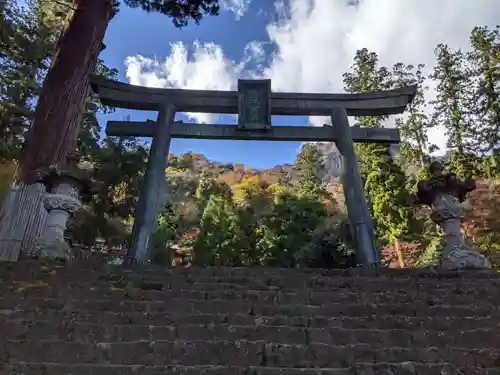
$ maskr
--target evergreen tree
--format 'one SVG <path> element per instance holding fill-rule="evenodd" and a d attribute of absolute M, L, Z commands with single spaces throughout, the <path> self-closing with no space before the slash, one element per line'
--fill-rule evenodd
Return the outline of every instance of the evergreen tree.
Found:
<path fill-rule="evenodd" d="M 50 64 L 50 59 L 55 50 L 56 40 L 62 29 L 66 20 L 65 13 L 61 10 L 64 6 L 64 2 L 56 3 L 39 0 L 27 0 L 23 7 L 10 2 L 4 15 L 3 28 L 7 22 L 9 29 L 2 38 L 0 45 L 0 158 L 11 160 L 19 157 L 24 134 L 32 121 L 35 102 L 44 76 Z"/>
<path fill-rule="evenodd" d="M 307 196 L 322 199 L 326 198 L 328 194 L 320 177 L 320 174 L 323 167 L 323 156 L 317 148 L 312 143 L 305 143 L 302 147 L 301 151 L 297 157 L 295 162 L 294 167 L 298 175 L 298 180 L 296 186 L 296 191 L 299 196 Z"/>
<path fill-rule="evenodd" d="M 259 237 L 256 251 L 261 265 L 284 267 L 296 267 L 301 249 L 311 241 L 314 230 L 320 226 L 327 215 L 326 210 L 322 202 L 315 198 L 310 196 L 298 196 L 288 192 L 284 192 L 276 197 L 271 211 L 261 218 L 257 232 Z"/>
<path fill-rule="evenodd" d="M 472 129 L 471 104 L 470 89 L 472 85 L 471 77 L 466 68 L 465 55 L 460 51 L 453 51 L 448 45 L 440 44 L 435 51 L 437 60 L 436 65 L 430 77 L 437 83 L 436 88 L 436 98 L 432 103 L 434 107 L 433 122 L 437 125 L 442 125 L 446 130 L 446 134 L 448 138 L 447 144 L 447 148 L 453 151 L 451 162 L 452 162 L 454 171 L 458 177 L 466 177 L 469 173 L 470 167 L 467 146 L 470 140 L 470 129 Z"/>
<path fill-rule="evenodd" d="M 199 179 L 198 185 L 196 190 L 195 195 L 201 209 L 202 213 L 211 196 L 219 196 L 224 198 L 228 200 L 232 198 L 232 192 L 228 185 L 213 178 L 211 174 L 207 170 L 203 170 Z"/>
<path fill-rule="evenodd" d="M 380 144 L 361 144 L 356 146 L 361 171 L 366 177 L 365 187 L 369 204 L 371 208 L 375 227 L 379 240 L 392 242 L 401 236 L 406 235 L 410 232 L 410 226 L 413 221 L 413 212 L 410 195 L 405 186 L 405 176 L 403 172 L 393 159 L 388 145 Z M 344 74 L 344 82 L 346 91 L 352 93 L 366 92 L 390 89 L 394 84 L 394 78 L 387 68 L 379 66 L 377 53 L 370 52 L 366 49 L 357 51 L 351 71 Z M 362 117 L 356 119 L 358 125 L 368 127 L 382 127 L 385 117 Z"/>
<path fill-rule="evenodd" d="M 179 220 L 176 208 L 172 203 L 166 203 L 158 217 L 156 230 L 153 234 L 151 240 L 152 244 L 151 247 L 152 251 L 151 258 L 154 263 L 161 264 L 167 264 L 170 259 L 170 255 L 169 243 L 178 238 L 177 222 Z"/>
<path fill-rule="evenodd" d="M 472 30 L 470 38 L 471 52 L 467 54 L 467 59 L 470 66 L 473 79 L 475 83 L 473 97 L 473 104 L 471 107 L 475 120 L 473 131 L 476 142 L 476 150 L 483 152 L 491 152 L 496 158 L 500 158 L 500 26 L 493 29 L 485 27 L 476 27 Z"/>
<path fill-rule="evenodd" d="M 212 195 L 208 201 L 201 220 L 200 229 L 200 234 L 197 239 L 193 249 L 194 255 L 194 260 L 196 264 L 205 265 L 230 266 L 240 266 L 244 264 L 242 249 L 241 231 L 238 216 L 234 205 L 232 201 L 222 196 Z"/>
<path fill-rule="evenodd" d="M 352 67 L 350 72 L 344 73 L 343 77 L 344 83 L 344 89 L 349 93 L 373 92 L 392 88 L 393 83 L 391 73 L 386 67 L 380 67 L 377 54 L 366 49 L 357 50 Z M 356 144 L 356 150 L 362 175 L 367 175 L 371 170 L 370 159 L 370 154 L 378 149 L 385 149 L 388 156 L 389 154 L 389 149 L 388 145 L 371 144 Z M 377 128 L 382 127 L 387 118 L 386 116 L 374 116 L 356 117 L 356 125 L 367 127 Z"/>
<path fill-rule="evenodd" d="M 400 151 L 406 160 L 406 163 L 417 163 L 420 169 L 427 165 L 427 153 L 435 151 L 437 146 L 429 142 L 428 136 L 428 132 L 434 125 L 430 120 L 426 112 L 426 104 L 424 96 L 427 87 L 425 83 L 426 78 L 423 73 L 424 65 L 420 64 L 415 67 L 414 65 L 406 65 L 402 63 L 398 63 L 393 66 L 392 71 L 394 86 L 401 87 L 412 85 L 417 85 L 417 90 L 415 96 L 412 101 L 408 106 L 407 111 L 408 115 L 406 119 L 397 119 L 396 122 L 397 127 L 400 131 L 403 143 Z"/>

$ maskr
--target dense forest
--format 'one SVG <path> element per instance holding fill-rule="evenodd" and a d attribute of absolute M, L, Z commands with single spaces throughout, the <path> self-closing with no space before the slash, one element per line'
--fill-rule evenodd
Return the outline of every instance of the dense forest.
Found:
<path fill-rule="evenodd" d="M 354 93 L 395 88 L 411 84 L 418 84 L 418 91 L 404 118 L 363 117 L 355 119 L 360 126 L 381 127 L 388 121 L 395 121 L 403 140 L 399 151 L 395 156 L 386 144 L 362 144 L 356 146 L 361 170 L 365 178 L 365 189 L 384 263 L 390 266 L 425 266 L 435 262 L 442 246 L 441 234 L 429 217 L 428 209 L 414 204 L 415 185 L 428 175 L 428 166 L 436 147 L 428 137 L 428 129 L 443 126 L 448 137 L 447 151 L 441 160 L 460 177 L 475 177 L 479 186 L 470 196 L 470 211 L 462 229 L 468 242 L 490 257 L 494 265 L 500 263 L 500 216 L 497 212 L 500 202 L 499 188 L 500 168 L 500 26 L 493 29 L 478 26 L 471 30 L 468 51 L 455 50 L 444 44 L 436 45 L 434 66 L 411 65 L 396 61 L 393 66 L 381 66 L 376 53 L 363 49 L 356 52 L 350 70 L 343 75 L 344 91 Z M 340 181 L 328 170 L 325 161 L 332 151 L 320 144 L 308 144 L 303 146 L 293 165 L 261 170 L 247 169 L 244 165 L 215 163 L 198 154 L 171 155 L 165 173 L 167 185 L 163 207 L 153 239 L 152 260 L 159 263 L 169 263 L 173 253 L 176 262 L 206 265 L 260 265 L 290 267 L 346 267 L 355 265 Z M 63 1 L 27 0 L 23 7 L 9 3 L 0 19 L 0 200 L 4 197 L 10 186 L 34 112 L 43 79 L 48 69 L 59 38 L 66 25 L 70 10 Z M 96 115 L 101 111 L 111 111 L 91 95 L 86 106 L 77 146 L 81 167 L 88 170 L 103 186 L 71 221 L 68 234 L 72 241 L 91 247 L 100 239 L 111 247 L 125 245 L 129 239 L 141 181 L 148 155 L 148 146 L 140 140 L 123 137 L 100 138 L 100 128 Z M 99 61 L 96 73 L 109 78 L 115 78 L 118 72 Z M 426 101 L 427 82 L 434 82 L 437 95 L 431 103 Z M 396 247 L 401 249 L 404 258 L 398 257 Z"/>

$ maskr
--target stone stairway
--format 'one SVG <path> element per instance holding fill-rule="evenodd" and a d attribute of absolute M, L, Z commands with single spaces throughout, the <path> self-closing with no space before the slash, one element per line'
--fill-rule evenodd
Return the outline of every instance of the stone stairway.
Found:
<path fill-rule="evenodd" d="M 17 375 L 153 375 L 168 374 L 197 375 L 201 374 L 228 375 L 360 375 L 390 374 L 447 375 L 500 375 L 500 273 L 477 271 L 443 273 L 413 270 L 321 270 L 182 268 L 166 270 L 151 267 L 135 268 L 84 265 L 62 266 L 29 262 L 0 265 L 0 374 Z"/>

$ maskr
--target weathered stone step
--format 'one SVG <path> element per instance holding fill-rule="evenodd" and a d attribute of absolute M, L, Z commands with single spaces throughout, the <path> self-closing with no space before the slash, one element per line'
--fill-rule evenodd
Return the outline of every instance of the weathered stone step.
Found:
<path fill-rule="evenodd" d="M 166 303 L 172 300 L 182 298 L 188 300 L 230 300 L 249 301 L 266 304 L 289 304 L 298 303 L 317 306 L 330 303 L 417 303 L 420 299 L 421 303 L 432 305 L 470 305 L 471 298 L 475 298 L 481 305 L 499 304 L 497 295 L 489 290 L 480 290 L 472 289 L 466 290 L 432 289 L 428 288 L 417 290 L 383 290 L 375 292 L 355 291 L 351 289 L 344 289 L 324 292 L 308 291 L 266 290 L 203 290 L 181 289 L 151 290 L 136 288 L 127 288 L 123 289 L 110 286 L 90 287 L 68 287 L 38 286 L 24 287 L 20 285 L 15 285 L 10 288 L 0 288 L 0 294 L 3 298 L 16 297 L 36 297 L 40 298 L 75 297 L 90 300 L 96 299 L 100 300 L 105 299 L 112 301 L 118 301 L 135 299 L 145 301 L 162 301 Z"/>
<path fill-rule="evenodd" d="M 25 269 L 19 265 L 11 270 L 0 268 L 0 278 L 5 285 L 24 280 L 32 283 L 37 280 L 65 287 L 79 286 L 98 287 L 103 285 L 121 287 L 133 284 L 141 284 L 150 288 L 177 289 L 183 288 L 204 290 L 241 289 L 270 290 L 270 288 L 279 289 L 289 289 L 334 290 L 350 288 L 372 292 L 389 288 L 393 290 L 427 290 L 431 288 L 457 290 L 464 289 L 469 291 L 474 289 L 500 292 L 500 278 L 496 272 L 471 271 L 446 273 L 424 273 L 407 270 L 393 273 L 389 270 L 334 270 L 330 271 L 312 270 L 260 269 L 240 269 L 224 268 L 220 269 L 188 268 L 149 272 L 147 268 L 136 271 L 119 267 L 110 268 L 102 266 L 96 269 L 82 267 L 50 268 L 43 269 L 34 267 Z"/>
<path fill-rule="evenodd" d="M 367 375 L 448 375 L 498 375 L 500 368 L 489 369 L 476 367 L 471 367 L 464 369 L 458 369 L 450 364 L 427 364 L 406 362 L 399 364 L 361 364 L 348 368 L 288 368 L 254 367 L 206 366 L 148 366 L 104 365 L 84 364 L 80 365 L 38 364 L 12 363 L 5 368 L 9 375 L 69 375 L 179 375 Z"/>
<path fill-rule="evenodd" d="M 158 341 L 150 342 L 146 341 L 111 343 L 103 342 L 92 345 L 74 342 L 41 340 L 34 342 L 28 342 L 21 340 L 3 340 L 4 347 L 0 352 L 0 361 L 35 363 L 44 362 L 66 364 L 90 364 L 145 365 L 149 366 L 160 365 L 178 365 L 193 366 L 197 365 L 288 367 L 294 368 L 309 367 L 338 368 L 354 366 L 360 363 L 398 363 L 409 362 L 432 363 L 453 363 L 457 368 L 474 367 L 497 367 L 500 354 L 500 349 L 428 348 L 401 348 L 395 347 L 381 350 L 373 349 L 371 345 L 361 344 L 345 346 L 337 346 L 313 343 L 306 345 L 287 345 L 262 342 L 240 341 L 233 342 L 219 341 Z"/>
<path fill-rule="evenodd" d="M 408 316 L 485 316 L 500 313 L 500 306 L 477 303 L 473 305 L 435 305 L 427 301 L 418 304 L 400 303 L 327 303 L 320 305 L 285 304 L 281 305 L 275 304 L 255 303 L 251 301 L 233 300 L 188 300 L 180 298 L 166 301 L 114 300 L 105 299 L 95 300 L 57 298 L 17 297 L 0 297 L 0 310 L 12 310 L 21 309 L 26 311 L 36 310 L 42 313 L 52 309 L 63 309 L 67 311 L 83 311 L 146 312 L 155 312 L 174 313 L 178 312 L 208 314 L 243 314 L 272 316 L 279 315 L 332 316 L 330 317 L 347 316 L 357 317 L 375 315 L 385 315 L 390 314 Z"/>
<path fill-rule="evenodd" d="M 242 277 L 238 278 L 230 277 L 204 277 L 196 275 L 154 275 L 146 277 L 133 274 L 119 275 L 113 274 L 109 275 L 103 274 L 95 278 L 76 275 L 72 278 L 59 275 L 41 278 L 32 278 L 26 281 L 31 283 L 36 280 L 69 287 L 86 285 L 90 287 L 109 286 L 124 287 L 128 285 L 137 286 L 144 286 L 144 288 L 181 289 L 215 290 L 228 289 L 248 289 L 259 290 L 282 289 L 312 290 L 319 291 L 343 289 L 351 289 L 371 291 L 378 291 L 383 290 L 390 286 L 393 290 L 403 290 L 408 288 L 421 289 L 432 287 L 438 289 L 464 289 L 469 290 L 475 288 L 482 290 L 488 288 L 500 290 L 500 277 L 493 279 L 469 278 L 460 279 L 436 278 L 418 278 L 396 277 L 392 278 L 380 277 L 352 278 L 332 278 L 324 277 L 284 278 L 275 276 L 263 277 Z"/>
<path fill-rule="evenodd" d="M 72 320 L 82 323 L 91 324 L 98 322 L 105 325 L 179 325 L 196 324 L 206 326 L 213 324 L 222 324 L 252 326 L 266 325 L 271 326 L 305 327 L 316 328 L 375 329 L 433 330 L 444 331 L 494 329 L 500 321 L 500 314 L 486 316 L 465 316 L 461 317 L 447 316 L 414 316 L 410 317 L 402 315 L 395 316 L 391 314 L 385 315 L 373 315 L 365 317 L 356 317 L 342 316 L 338 317 L 322 316 L 311 317 L 298 315 L 280 315 L 264 316 L 244 314 L 205 314 L 175 313 L 135 312 L 121 313 L 106 311 L 80 311 L 51 309 L 44 311 L 43 314 L 35 310 L 26 311 L 18 310 L 0 310 L 0 318 L 33 322 L 43 319 L 57 322 Z"/>
<path fill-rule="evenodd" d="M 101 274 L 140 274 L 144 276 L 196 275 L 202 277 L 263 277 L 267 276 L 276 277 L 302 278 L 307 277 L 350 278 L 380 277 L 395 278 L 458 278 L 463 279 L 469 277 L 487 279 L 497 279 L 495 272 L 490 270 L 473 270 L 443 271 L 421 268 L 410 269 L 364 268 L 338 269 L 299 268 L 241 267 L 164 267 L 151 265 L 136 267 L 107 265 L 99 262 L 81 262 L 65 265 L 47 262 L 25 260 L 21 262 L 0 264 L 0 278 L 4 275 L 14 275 L 20 277 L 48 274 L 55 270 L 59 275 L 76 276 L 85 276 L 94 277 Z"/>
<path fill-rule="evenodd" d="M 4 339 L 41 340 L 58 340 L 91 344 L 99 342 L 169 341 L 176 340 L 195 341 L 214 340 L 235 342 L 239 340 L 256 341 L 281 344 L 305 344 L 316 343 L 343 346 L 355 344 L 369 344 L 372 349 L 381 349 L 394 347 L 411 348 L 443 347 L 448 348 L 476 348 L 479 341 L 483 348 L 496 348 L 500 340 L 500 332 L 494 329 L 450 330 L 445 332 L 433 330 L 410 331 L 402 329 L 364 329 L 292 327 L 284 326 L 211 324 L 207 325 L 191 324 L 162 326 L 158 325 L 115 325 L 78 323 L 74 321 L 27 321 L 6 319 L 0 322 L 0 330 Z"/>

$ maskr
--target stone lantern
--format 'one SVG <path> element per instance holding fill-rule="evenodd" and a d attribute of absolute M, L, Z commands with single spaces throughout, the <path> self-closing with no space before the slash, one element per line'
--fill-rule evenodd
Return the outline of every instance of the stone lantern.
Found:
<path fill-rule="evenodd" d="M 79 168 L 77 164 L 77 159 L 75 155 L 70 155 L 66 164 L 59 166 L 53 166 L 41 171 L 37 171 L 38 181 L 42 183 L 46 186 L 47 192 L 43 199 L 44 206 L 48 214 L 45 229 L 35 243 L 35 257 L 64 260 L 72 260 L 72 255 L 70 249 L 70 245 L 65 241 L 64 236 L 68 220 L 75 212 L 82 208 L 81 199 L 90 194 L 95 186 L 95 183 L 91 180 L 90 173 Z"/>
<path fill-rule="evenodd" d="M 461 234 L 460 225 L 465 213 L 464 202 L 468 193 L 476 188 L 475 180 L 471 179 L 458 180 L 454 173 L 444 173 L 442 165 L 437 162 L 432 162 L 430 168 L 431 178 L 419 182 L 417 194 L 417 203 L 430 206 L 432 210 L 431 217 L 435 223 L 441 227 L 444 233 L 445 247 L 440 256 L 440 267 L 448 270 L 468 268 L 473 268 L 477 269 L 486 268 L 492 268 L 488 259 L 466 244 Z"/>

